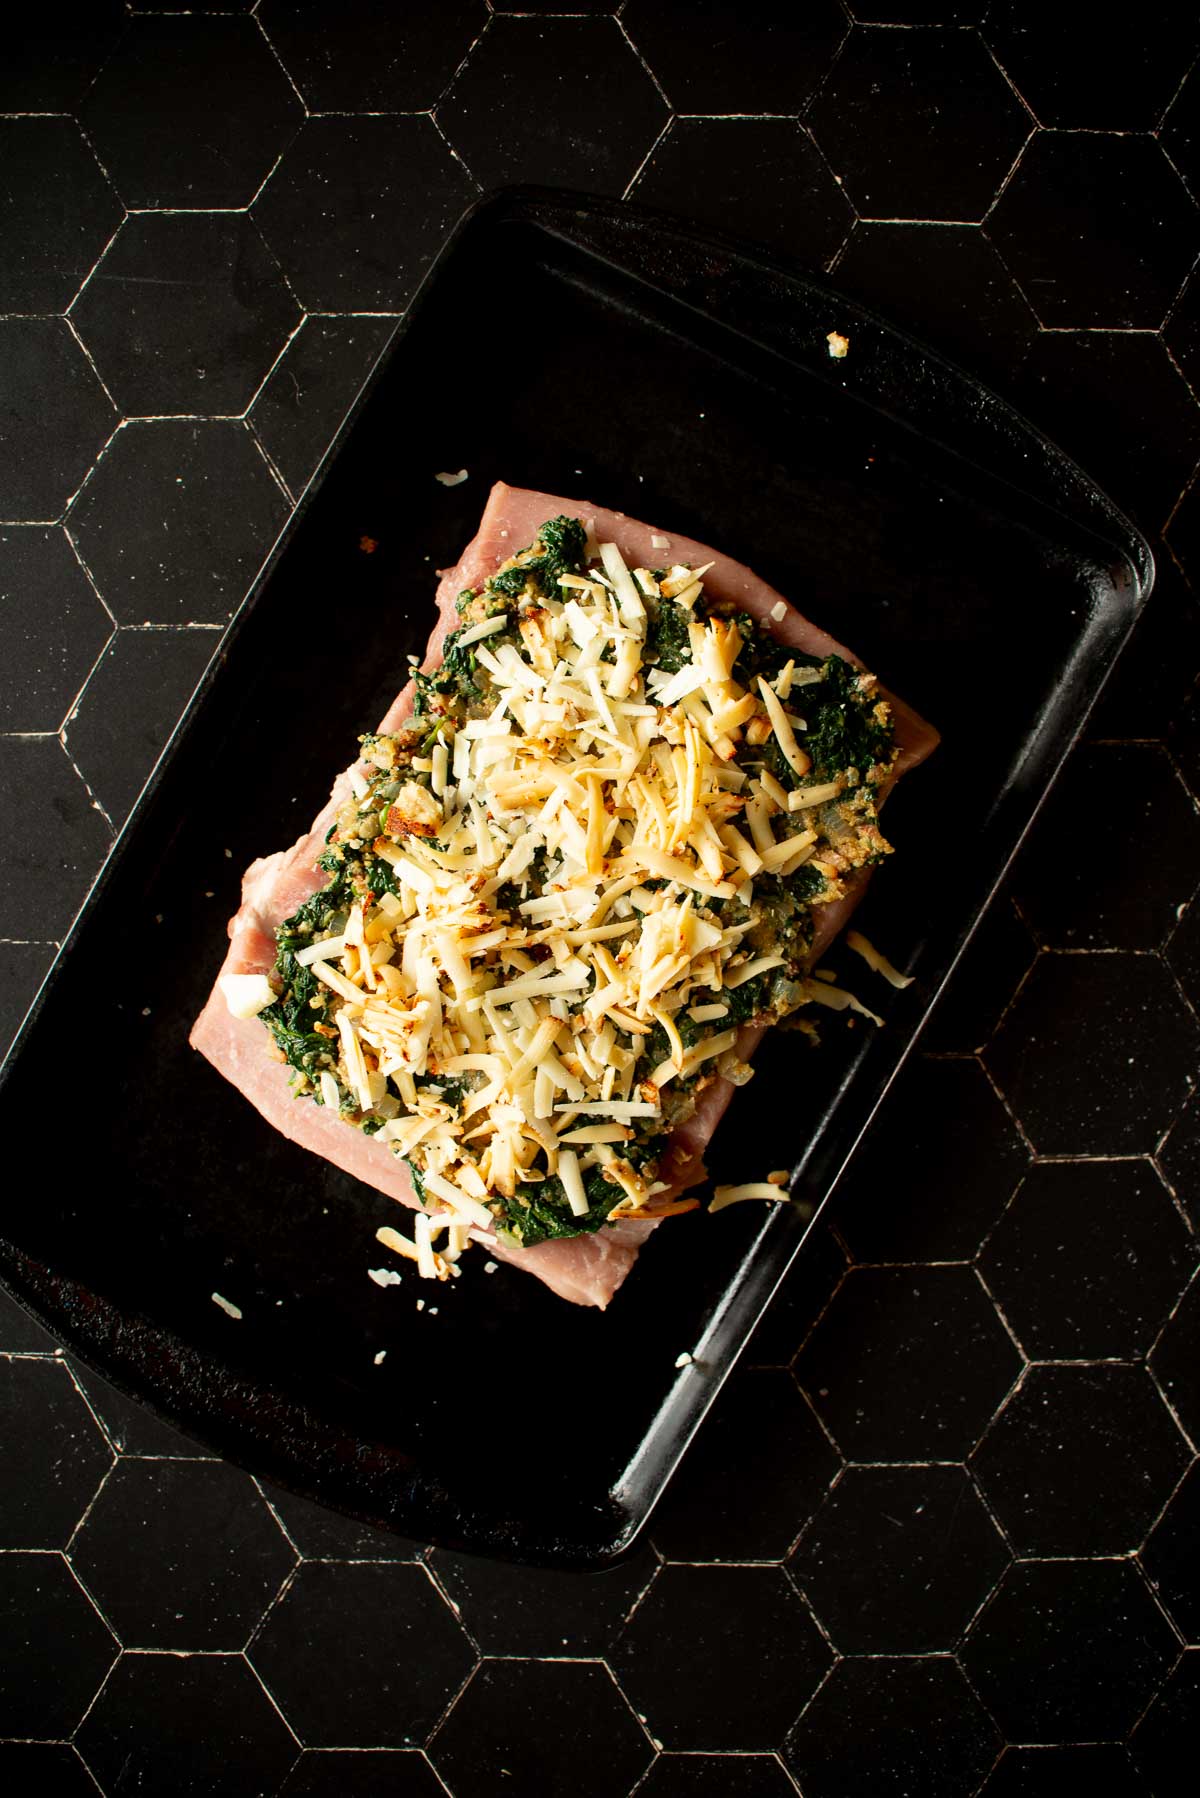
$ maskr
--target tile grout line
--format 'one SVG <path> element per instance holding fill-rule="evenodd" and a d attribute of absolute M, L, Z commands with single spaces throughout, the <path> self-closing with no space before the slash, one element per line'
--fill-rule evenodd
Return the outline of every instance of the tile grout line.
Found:
<path fill-rule="evenodd" d="M 657 136 L 648 149 L 623 191 L 622 197 L 625 201 L 631 198 L 643 174 L 650 164 L 656 152 L 669 136 L 676 121 L 674 115 L 669 115 Z"/>

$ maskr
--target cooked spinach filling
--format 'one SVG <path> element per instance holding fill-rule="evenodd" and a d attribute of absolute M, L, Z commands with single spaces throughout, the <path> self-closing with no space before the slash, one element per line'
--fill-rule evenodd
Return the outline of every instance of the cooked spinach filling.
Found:
<path fill-rule="evenodd" d="M 872 678 L 839 657 L 809 658 L 704 590 L 702 573 L 682 565 L 632 569 L 570 518 L 548 519 L 535 542 L 458 600 L 460 620 L 433 672 L 417 673 L 409 726 L 361 739 L 362 760 L 319 862 L 329 880 L 278 929 L 272 1003 L 261 1014 L 301 1096 L 337 1108 L 344 1123 L 378 1135 L 409 1163 L 427 1217 L 411 1250 L 444 1274 L 473 1225 L 525 1246 L 596 1230 L 618 1217 L 654 1217 L 692 1206 L 677 1198 L 672 1134 L 716 1077 L 748 1078 L 734 1041 L 742 1024 L 775 1021 L 812 1002 L 811 956 L 815 918 L 857 872 L 890 852 L 878 826 L 878 800 L 895 758 L 891 715 Z"/>

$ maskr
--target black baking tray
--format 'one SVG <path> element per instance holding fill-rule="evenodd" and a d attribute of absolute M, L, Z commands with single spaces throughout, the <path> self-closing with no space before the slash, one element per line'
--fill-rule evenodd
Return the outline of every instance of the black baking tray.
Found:
<path fill-rule="evenodd" d="M 320 1501 L 419 1538 L 529 1562 L 587 1565 L 620 1553 L 640 1528 L 889 1085 L 1087 713 L 1152 583 L 1151 554 L 1130 524 L 1071 462 L 985 388 L 877 317 L 767 256 L 621 203 L 522 189 L 481 202 L 456 230 L 264 569 L 120 841 L 19 1039 L 0 1092 L 9 1137 L 44 1157 L 44 1179 L 9 1179 L 0 1208 L 0 1274 L 51 1331 L 120 1386 L 232 1460 Z M 451 1286 L 375 1287 L 366 1270 L 387 1260 L 373 1236 L 395 1207 L 278 1136 L 185 1042 L 220 960 L 243 866 L 303 831 L 355 742 L 383 713 L 430 628 L 434 570 L 457 559 L 495 478 L 592 499 L 722 547 L 766 576 L 941 728 L 942 748 L 888 803 L 889 833 L 900 851 L 874 881 L 860 923 L 919 979 L 898 995 L 857 967 L 857 983 L 887 1015 L 882 1031 L 829 1016 L 819 1050 L 779 1032 L 717 1134 L 709 1164 L 727 1179 L 794 1166 L 796 1203 L 678 1219 L 658 1231 L 606 1315 L 565 1305 L 525 1275 L 473 1265 Z M 832 328 L 850 338 L 843 361 L 827 351 Z M 434 475 L 463 468 L 468 479 L 446 487 Z"/>

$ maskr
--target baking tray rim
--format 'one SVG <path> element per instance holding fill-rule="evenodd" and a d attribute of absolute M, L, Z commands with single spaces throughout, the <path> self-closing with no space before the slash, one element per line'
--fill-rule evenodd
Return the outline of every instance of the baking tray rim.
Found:
<path fill-rule="evenodd" d="M 225 658 L 317 495 L 372 391 L 436 289 L 440 273 L 466 235 L 483 219 L 514 220 L 580 248 L 564 226 L 563 217 L 639 222 L 828 298 L 844 318 L 865 321 L 959 383 L 966 382 L 1064 472 L 1111 527 L 1111 538 L 1095 522 L 1058 514 L 1124 563 L 1133 582 L 1127 616 L 1070 735 L 1056 750 L 1052 773 L 1035 796 L 982 901 L 971 912 L 954 955 L 930 990 L 921 1016 L 900 1050 L 841 1166 L 845 1166 L 905 1062 L 1040 810 L 1073 744 L 1077 740 L 1153 587 L 1155 569 L 1151 547 L 1106 493 L 1048 437 L 984 382 L 858 300 L 851 300 L 773 251 L 643 206 L 564 190 L 522 186 L 486 193 L 467 208 L 418 284 L 410 303 L 363 379 L 331 443 L 261 562 L 200 681 L 172 731 L 35 995 L 0 1069 L 0 1094 L 51 988 L 60 978 L 101 894 L 118 875 L 127 845 L 166 778 L 193 720 L 205 709 Z M 58 1275 L 0 1237 L 0 1287 L 109 1383 L 175 1428 L 242 1465 L 262 1470 L 268 1456 L 256 1430 L 239 1428 L 226 1403 L 204 1416 L 195 1403 L 173 1402 L 180 1389 L 196 1391 L 191 1381 L 177 1378 L 165 1389 L 142 1382 L 145 1355 L 115 1352 L 129 1331 L 172 1359 L 212 1369 L 217 1358 L 148 1318 L 133 1316 L 73 1278 Z M 612 1521 L 599 1536 L 545 1554 L 489 1539 L 486 1526 L 448 1537 L 458 1546 L 493 1556 L 560 1565 L 596 1565 L 629 1551 L 678 1463 L 840 1177 L 840 1168 L 768 1284 L 762 1286 L 754 1316 L 664 1466 L 648 1503 L 634 1507 L 632 1472 L 655 1436 L 652 1422 L 628 1467 L 597 1507 L 596 1522 Z M 307 1472 L 314 1464 L 285 1456 L 269 1477 L 299 1493 L 375 1525 L 407 1533 L 414 1521 L 340 1501 Z M 220 1363 L 221 1380 L 230 1388 L 244 1388 L 247 1404 L 300 1414 L 304 1406 Z M 768 1218 L 747 1248 L 709 1325 L 710 1335 L 738 1287 L 740 1271 L 755 1261 L 777 1218 Z M 759 340 L 705 309 L 669 294 L 668 298 L 751 343 Z M 613 262 L 619 276 L 652 287 L 638 273 Z M 1024 498 L 1046 507 L 1046 497 L 1018 487 Z M 954 444 L 934 439 L 953 456 L 963 455 Z M 604 255 L 585 243 L 585 253 L 604 263 Z M 429 1540 L 445 1539 L 432 1527 Z"/>

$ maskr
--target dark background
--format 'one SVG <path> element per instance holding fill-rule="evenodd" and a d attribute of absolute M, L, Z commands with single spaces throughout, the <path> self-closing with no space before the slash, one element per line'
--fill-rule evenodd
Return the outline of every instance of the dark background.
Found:
<path fill-rule="evenodd" d="M 1200 76 L 1194 7 L 1106 25 L 1095 7 L 661 3 L 487 9 L 482 0 L 128 9 L 100 1 L 84 10 L 46 4 L 7 36 L 0 73 L 0 989 L 10 1035 L 230 617 L 447 231 L 479 191 L 525 179 L 627 195 L 757 238 L 928 339 L 1016 402 L 1108 487 L 1155 544 L 1159 583 L 1122 665 L 903 1081 L 631 1559 L 594 1577 L 505 1569 L 358 1528 L 210 1459 L 73 1363 L 7 1300 L 0 1306 L 0 1782 L 10 1791 L 323 1796 L 576 1792 L 580 1798 L 838 1798 L 868 1794 L 1192 1793 L 1200 1692 L 1200 1300 L 1200 1099 L 1194 1098 L 1200 995 L 1200 621 L 1197 616 L 1200 335 Z M 66 1105 L 49 1177 L 88 1177 Z"/>

